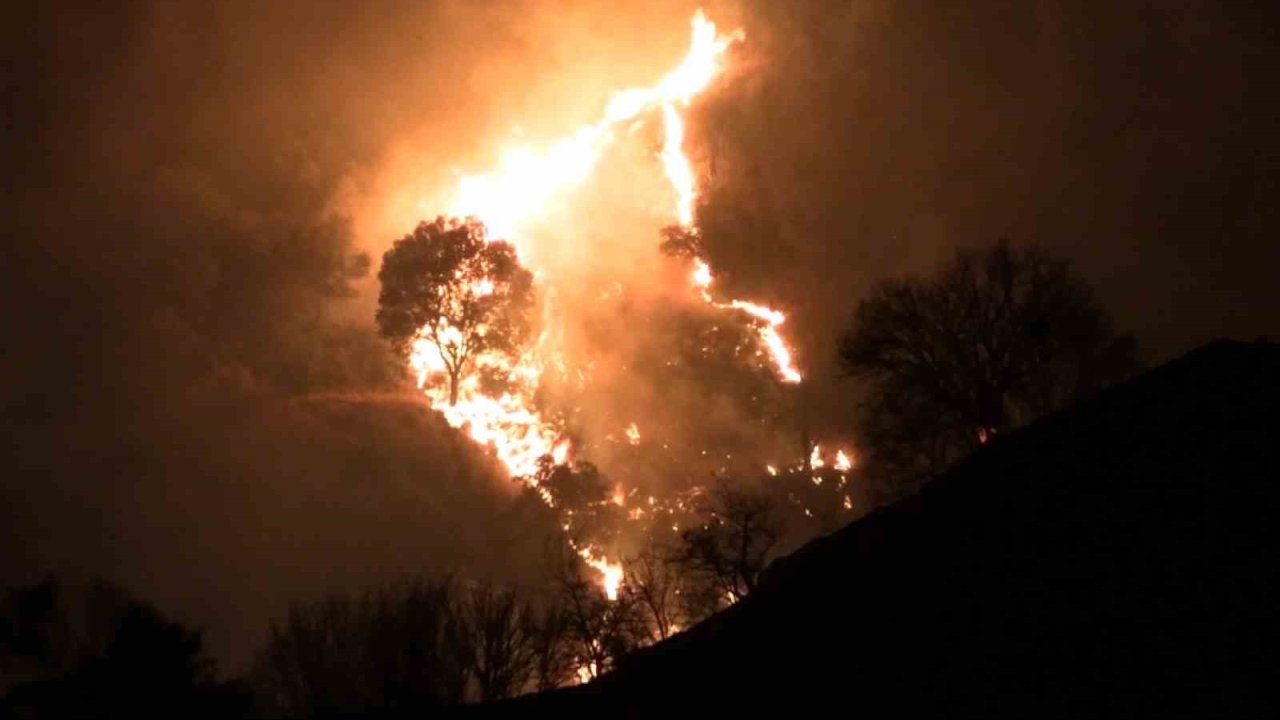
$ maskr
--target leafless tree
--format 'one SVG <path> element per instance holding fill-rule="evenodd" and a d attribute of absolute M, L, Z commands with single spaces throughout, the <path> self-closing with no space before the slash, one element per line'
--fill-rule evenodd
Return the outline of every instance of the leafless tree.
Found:
<path fill-rule="evenodd" d="M 687 626 L 687 616 L 682 601 L 682 576 L 680 567 L 673 555 L 673 550 L 659 547 L 651 542 L 640 552 L 624 561 L 624 576 L 623 591 L 634 604 L 639 614 L 643 616 L 651 638 L 655 641 L 665 639 Z"/>
<path fill-rule="evenodd" d="M 585 567 L 576 556 L 562 553 L 551 568 L 557 603 L 563 614 L 565 649 L 574 662 L 574 670 L 580 678 L 596 678 L 614 668 L 618 660 L 640 644 L 643 637 L 643 625 L 633 597 L 621 592 L 615 600 L 610 600 L 599 585 L 586 576 Z"/>
<path fill-rule="evenodd" d="M 558 597 L 552 597 L 535 615 L 531 638 L 534 648 L 534 686 L 539 691 L 551 690 L 573 681 L 575 674 L 575 659 L 569 647 L 569 630 L 568 615 Z"/>
<path fill-rule="evenodd" d="M 463 617 L 469 637 L 468 646 L 471 651 L 470 668 L 481 701 L 490 701 L 514 696 L 527 687 L 537 668 L 538 654 L 537 619 L 534 609 L 512 589 L 498 588 L 488 583 L 479 583 L 470 587 L 464 598 Z"/>
<path fill-rule="evenodd" d="M 782 535 L 781 521 L 772 499 L 763 491 L 731 485 L 728 481 L 722 481 L 709 489 L 696 508 L 699 524 L 682 531 L 678 560 L 690 579 L 689 605 L 695 616 L 703 616 L 725 605 L 734 603 L 753 592 Z"/>
<path fill-rule="evenodd" d="M 448 580 L 408 582 L 374 589 L 359 597 L 333 596 L 317 604 L 292 606 L 283 622 L 272 623 L 270 639 L 258 656 L 255 671 L 256 682 L 272 713 L 292 717 L 383 711 L 407 712 L 460 703 L 466 699 L 471 652 L 469 635 L 455 604 L 455 584 Z"/>

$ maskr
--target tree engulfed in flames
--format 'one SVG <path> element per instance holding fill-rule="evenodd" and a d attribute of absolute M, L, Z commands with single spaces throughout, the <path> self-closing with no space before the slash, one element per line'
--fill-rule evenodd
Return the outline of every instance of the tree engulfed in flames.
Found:
<path fill-rule="evenodd" d="M 722 70 L 724 54 L 732 44 L 743 39 L 740 32 L 722 35 L 700 10 L 693 16 L 691 48 L 681 64 L 650 87 L 629 89 L 614 93 L 599 121 L 582 127 L 544 148 L 521 147 L 504 153 L 495 171 L 461 178 L 449 211 L 452 216 L 473 218 L 483 223 L 490 236 L 512 243 L 523 260 L 525 231 L 543 215 L 554 197 L 587 181 L 603 154 L 618 139 L 618 128 L 654 114 L 661 118 L 663 133 L 659 159 L 676 198 L 672 212 L 681 230 L 697 238 L 694 215 L 698 192 L 696 175 L 684 149 L 685 121 L 683 112 Z M 550 455 L 558 465 L 569 461 L 570 445 L 557 424 L 536 410 L 532 402 L 545 370 L 557 357 L 553 334 L 545 330 L 522 353 L 482 352 L 474 358 L 471 372 L 450 387 L 440 379 L 449 369 L 441 342 L 458 331 L 440 323 L 424 325 L 412 345 L 409 361 L 423 392 L 451 426 L 467 433 L 476 443 L 489 447 L 512 474 L 534 488 L 549 505 L 554 505 L 549 491 L 538 486 L 535 476 L 540 460 Z M 693 256 L 692 289 L 698 298 L 715 308 L 744 314 L 760 340 L 760 354 L 768 356 L 782 383 L 798 383 L 802 379 L 779 329 L 786 319 L 782 312 L 741 300 L 718 301 L 711 296 L 712 270 L 704 257 Z M 600 574 L 601 586 L 611 599 L 616 598 L 624 575 L 620 564 L 610 561 L 598 547 L 574 545 L 579 557 Z M 482 378 L 486 374 L 505 377 L 502 393 L 488 392 Z M 639 432 L 633 422 L 626 433 L 632 445 L 639 442 Z M 555 327 L 555 317 L 545 317 L 544 325 Z M 485 287 L 475 287 L 473 293 L 482 295 Z"/>

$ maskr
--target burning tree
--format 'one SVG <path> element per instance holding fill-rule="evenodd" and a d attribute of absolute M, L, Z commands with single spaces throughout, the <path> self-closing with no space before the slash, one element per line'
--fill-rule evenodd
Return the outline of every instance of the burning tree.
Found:
<path fill-rule="evenodd" d="M 406 355 L 415 341 L 423 340 L 435 349 L 440 367 L 449 381 L 449 405 L 457 404 L 460 381 L 484 353 L 516 354 L 527 340 L 531 329 L 529 316 L 533 303 L 532 275 L 520 265 L 514 248 L 504 241 L 487 239 L 483 224 L 473 219 L 440 218 L 431 223 L 423 222 L 386 252 L 379 275 L 381 283 L 377 320 L 381 333 Z"/>
<path fill-rule="evenodd" d="M 555 595 L 555 605 L 562 614 L 562 640 L 580 683 L 596 678 L 615 668 L 619 660 L 634 649 L 644 644 L 643 619 L 633 598 L 625 593 L 610 599 L 600 593 L 599 589 L 582 574 L 583 566 L 579 557 L 573 554 L 560 554 L 552 559 L 551 571 Z"/>

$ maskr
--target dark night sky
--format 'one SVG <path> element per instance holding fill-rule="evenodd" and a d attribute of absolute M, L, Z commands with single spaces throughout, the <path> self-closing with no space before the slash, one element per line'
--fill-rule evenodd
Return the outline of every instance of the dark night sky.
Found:
<path fill-rule="evenodd" d="M 660 29 L 680 47 L 689 3 L 672 2 L 611 21 L 595 2 L 287 3 L 207 6 L 136 2 L 7 10 L 3 41 L 4 244 L 0 251 L 0 576 L 15 581 L 48 569 L 113 577 L 181 618 L 206 625 L 218 655 L 239 664 L 283 602 L 398 573 L 469 566 L 517 576 L 539 531 L 514 519 L 511 497 L 477 455 L 397 394 L 404 387 L 372 328 L 363 240 L 332 200 L 404 136 L 443 138 L 421 152 L 442 162 L 520 107 L 500 91 L 555 67 L 539 34 L 563 10 L 600 34 L 584 48 L 645 48 L 645 28 Z M 1007 237 L 1042 244 L 1072 261 L 1156 362 L 1216 337 L 1280 336 L 1276 194 L 1280 187 L 1274 3 L 1040 0 L 957 3 L 881 0 L 762 2 L 740 9 L 750 42 L 743 66 L 706 104 L 695 132 L 718 172 L 711 201 L 726 229 L 712 242 L 712 257 L 737 289 L 790 306 L 816 394 L 834 398 L 822 411 L 838 423 L 845 386 L 832 379 L 831 342 L 862 294 L 879 278 L 927 270 L 956 247 Z"/>

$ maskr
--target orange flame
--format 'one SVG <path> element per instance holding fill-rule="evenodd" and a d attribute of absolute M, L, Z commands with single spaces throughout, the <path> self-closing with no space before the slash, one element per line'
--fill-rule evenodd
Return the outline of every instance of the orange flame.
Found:
<path fill-rule="evenodd" d="M 661 158 L 668 178 L 677 194 L 676 216 L 680 225 L 687 227 L 693 225 L 696 197 L 696 182 L 691 164 L 683 151 L 684 133 L 684 122 L 672 104 L 664 104 L 662 108 L 664 121 L 665 135 Z"/>
<path fill-rule="evenodd" d="M 812 449 L 809 458 L 809 466 L 814 469 L 818 469 L 825 466 L 825 462 L 822 457 L 820 446 L 815 444 Z"/>
<path fill-rule="evenodd" d="M 712 270 L 707 262 L 701 258 L 694 258 L 694 267 L 691 277 L 691 282 L 705 303 L 720 309 L 730 309 L 740 311 L 756 321 L 757 334 L 775 367 L 783 383 L 796 384 L 802 382 L 802 377 L 794 363 L 791 351 L 777 328 L 787 320 L 785 314 L 762 305 L 736 299 L 726 303 L 716 302 L 710 292 L 710 288 L 713 282 Z"/>
<path fill-rule="evenodd" d="M 608 561 L 605 557 L 597 556 L 589 545 L 578 550 L 579 555 L 587 565 L 591 567 L 601 575 L 601 584 L 603 590 L 610 601 L 616 601 L 622 584 L 624 571 L 621 564 Z"/>
<path fill-rule="evenodd" d="M 446 365 L 438 347 L 422 331 L 411 347 L 409 362 L 416 375 L 418 386 L 429 399 L 433 409 L 441 413 L 452 427 L 463 430 L 478 444 L 491 447 L 513 476 L 530 477 L 537 469 L 539 459 L 549 454 L 559 454 L 567 458 L 568 446 L 562 442 L 557 444 L 559 433 L 536 412 L 532 410 L 525 398 L 531 396 L 541 376 L 542 368 L 534 353 L 527 353 L 514 363 L 501 353 L 484 353 L 474 360 L 477 369 L 497 370 L 517 389 L 495 397 L 485 394 L 476 372 L 460 380 L 456 402 L 451 403 Z M 445 327 L 438 335 L 446 339 L 459 333 L 455 328 Z"/>
<path fill-rule="evenodd" d="M 845 472 L 853 468 L 853 458 L 842 450 L 837 450 L 836 457 L 832 467 L 841 472 Z"/>
<path fill-rule="evenodd" d="M 488 236 L 510 241 L 524 258 L 530 254 L 524 243 L 539 220 L 546 217 L 562 194 L 588 181 L 605 150 L 617 139 L 619 127 L 657 111 L 663 124 L 663 146 L 658 156 L 675 196 L 673 213 L 678 223 L 692 231 L 698 191 L 696 174 L 684 150 L 685 124 L 682 109 L 714 80 L 722 68 L 724 53 L 743 36 L 738 32 L 723 36 L 699 9 L 692 18 L 690 49 L 680 64 L 651 87 L 627 89 L 613 94 L 599 119 L 543 147 L 524 146 L 506 149 L 491 172 L 462 177 L 448 206 L 450 216 L 477 218 L 486 225 Z M 556 464 L 567 463 L 571 448 L 557 424 L 535 410 L 533 398 L 551 355 L 545 347 L 545 336 L 515 359 L 497 352 L 476 357 L 473 374 L 460 379 L 456 401 L 451 401 L 447 370 L 438 349 L 428 341 L 425 327 L 412 348 L 410 362 L 422 391 L 449 424 L 491 450 L 510 472 L 535 488 L 549 506 L 553 502 L 548 490 L 536 486 L 533 476 L 541 459 L 550 456 Z M 782 312 L 741 300 L 719 303 L 711 297 L 712 270 L 704 260 L 696 258 L 693 283 L 704 301 L 717 308 L 742 313 L 751 323 L 782 381 L 796 384 L 802 380 L 779 329 L 786 319 Z M 610 599 L 616 599 L 623 580 L 622 568 L 591 547 L 574 548 L 584 561 L 599 574 L 602 589 Z M 479 371 L 504 377 L 508 389 L 500 395 L 486 394 Z M 480 298 L 494 291 L 491 281 L 479 281 L 471 289 Z M 434 327 L 434 337 L 446 339 L 460 334 L 452 327 Z M 637 444 L 641 436 L 634 422 L 627 429 L 628 442 Z"/>
<path fill-rule="evenodd" d="M 656 109 L 663 113 L 667 137 L 662 157 L 669 177 L 680 177 L 672 182 L 678 197 L 677 216 L 684 225 L 691 222 L 695 189 L 692 170 L 682 152 L 683 123 L 674 105 L 685 105 L 708 85 L 720 71 L 723 54 L 741 34 L 721 35 L 700 9 L 693 16 L 690 49 L 681 64 L 652 87 L 627 89 L 613 94 L 601 119 L 543 148 L 520 147 L 504 152 L 496 171 L 462 178 L 449 212 L 456 217 L 474 216 L 484 222 L 493 237 L 501 237 L 518 245 L 523 231 L 531 221 L 543 216 L 555 195 L 586 182 L 603 152 L 616 138 L 615 127 Z"/>

